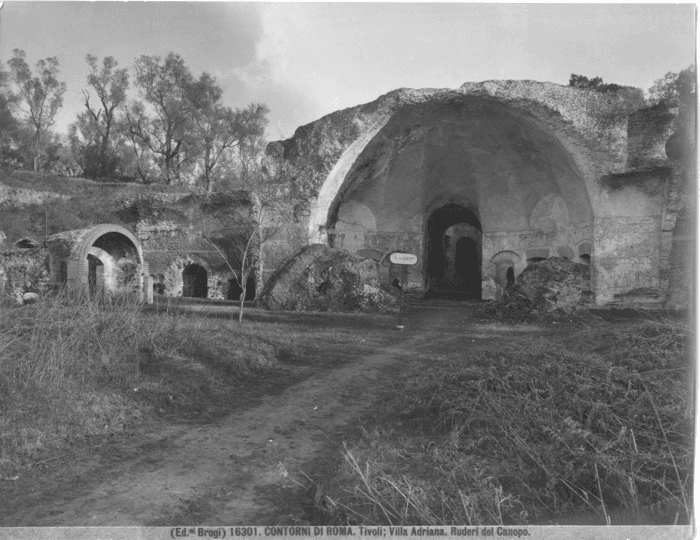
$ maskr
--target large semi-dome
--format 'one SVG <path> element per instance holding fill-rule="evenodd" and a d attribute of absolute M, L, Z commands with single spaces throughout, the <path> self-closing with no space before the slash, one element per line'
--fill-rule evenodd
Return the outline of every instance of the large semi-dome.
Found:
<path fill-rule="evenodd" d="M 632 291 L 651 291 L 653 297 L 663 286 L 664 256 L 661 247 L 664 188 L 672 174 L 665 153 L 665 143 L 672 131 L 676 111 L 665 106 L 645 107 L 641 90 L 629 89 L 605 93 L 529 81 L 469 83 L 456 90 L 398 90 L 367 104 L 334 113 L 297 130 L 293 139 L 271 144 L 267 151 L 297 167 L 313 166 L 314 196 L 308 222 L 309 242 L 326 242 L 354 253 L 370 250 L 385 253 L 397 250 L 414 252 L 420 260 L 409 272 L 409 285 L 429 293 L 460 292 L 477 298 L 490 296 L 525 268 L 528 260 L 557 256 L 592 265 L 593 290 L 600 305 Z"/>

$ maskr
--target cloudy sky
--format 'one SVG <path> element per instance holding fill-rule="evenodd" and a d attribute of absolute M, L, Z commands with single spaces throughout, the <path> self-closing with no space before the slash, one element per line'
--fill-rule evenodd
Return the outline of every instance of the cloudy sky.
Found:
<path fill-rule="evenodd" d="M 604 81 L 645 88 L 668 71 L 679 71 L 695 61 L 695 4 L 577 4 L 371 3 L 320 3 L 86 2 L 32 2 L 5 0 L 0 12 L 0 61 L 8 61 L 15 47 L 25 50 L 30 64 L 49 56 L 57 56 L 68 88 L 56 127 L 63 132 L 82 107 L 81 94 L 87 72 L 84 55 L 114 56 L 122 66 L 130 66 L 139 55 L 166 55 L 170 50 L 182 55 L 195 75 L 205 71 L 215 75 L 224 89 L 227 104 L 240 108 L 253 101 L 266 102 L 271 109 L 268 136 L 273 139 L 290 137 L 296 128 L 332 111 L 367 102 L 395 88 L 454 88 L 467 81 L 498 79 L 528 79 L 566 84 L 571 73 L 602 77 Z"/>

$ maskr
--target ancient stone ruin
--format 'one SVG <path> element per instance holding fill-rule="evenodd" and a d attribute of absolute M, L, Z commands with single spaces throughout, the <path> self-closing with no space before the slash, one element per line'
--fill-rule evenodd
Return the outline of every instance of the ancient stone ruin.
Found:
<path fill-rule="evenodd" d="M 236 217 L 247 217 L 252 201 L 249 194 L 240 192 L 233 195 L 217 195 L 153 196 L 143 197 L 128 202 L 126 211 L 134 217 L 135 234 L 143 246 L 144 258 L 148 262 L 155 294 L 173 297 L 184 297 L 239 300 L 242 290 L 238 275 L 240 271 L 240 252 L 230 245 L 232 236 L 230 228 L 249 224 L 244 218 L 236 221 Z M 261 259 L 256 252 L 253 256 L 255 267 L 249 276 L 246 291 L 246 299 L 251 300 L 255 298 L 261 269 Z M 240 231 L 244 235 L 249 231 Z"/>
<path fill-rule="evenodd" d="M 331 248 L 321 244 L 315 244 L 304 248 L 269 278 L 260 299 L 260 305 L 269 309 L 279 309 L 301 311 L 311 310 L 316 311 L 379 312 L 391 310 L 397 305 L 396 297 L 382 288 L 377 264 L 373 260 L 348 253 L 344 250 Z"/>
<path fill-rule="evenodd" d="M 270 277 L 305 246 L 319 244 L 348 253 L 374 267 L 382 288 L 395 284 L 416 295 L 494 300 L 517 283 L 528 264 L 556 257 L 587 266 L 586 302 L 595 305 L 688 308 L 694 277 L 694 165 L 682 148 L 695 148 L 694 134 L 681 127 L 695 124 L 678 120 L 679 108 L 670 102 L 647 107 L 640 89 L 626 88 L 608 93 L 531 81 L 491 81 L 465 84 L 457 89 L 395 90 L 370 103 L 338 111 L 297 129 L 292 138 L 267 145 L 271 166 L 285 170 L 297 193 L 304 193 L 278 237 L 256 248 L 246 299 L 254 299 Z M 255 198 L 250 194 L 143 193 L 130 200 L 115 201 L 123 225 L 105 225 L 59 234 L 41 241 L 12 238 L 11 249 L 0 231 L 0 290 L 18 302 L 31 301 L 46 290 L 66 285 L 93 293 L 137 290 L 141 293 L 237 300 L 242 292 L 236 270 L 240 262 L 225 233 L 239 217 L 249 215 Z M 0 204 L 46 204 L 60 195 L 12 188 L 0 192 Z M 401 268 L 388 262 L 391 252 L 415 253 L 419 262 L 409 268 L 407 283 L 402 283 Z M 201 231 L 204 224 L 213 243 L 204 240 Z"/>
<path fill-rule="evenodd" d="M 677 110 L 672 103 L 646 107 L 641 90 L 630 88 L 606 93 L 531 81 L 491 81 L 482 83 L 467 83 L 457 90 L 395 90 L 367 104 L 335 112 L 298 129 L 291 139 L 269 144 L 267 153 L 299 171 L 310 171 L 314 188 L 306 226 L 311 243 L 324 243 L 353 253 L 405 251 L 418 255 L 419 263 L 409 269 L 408 287 L 428 295 L 457 295 L 479 299 L 496 298 L 533 262 L 556 256 L 590 266 L 591 289 L 596 305 L 635 303 L 657 306 L 683 307 L 692 275 L 692 235 L 677 232 L 676 221 L 687 201 L 679 195 L 693 180 L 692 166 L 670 160 L 665 150 L 676 125 Z"/>
<path fill-rule="evenodd" d="M 34 242 L 18 242 L 16 249 L 0 253 L 0 291 L 18 303 L 27 303 L 50 291 L 65 288 L 75 293 L 88 294 L 92 297 L 135 293 L 145 300 L 149 299 L 149 269 L 144 260 L 140 243 L 130 231 L 118 225 L 104 224 L 89 228 L 64 232 L 48 237 L 41 246 Z"/>
<path fill-rule="evenodd" d="M 85 229 L 66 231 L 46 238 L 41 242 L 28 238 L 17 240 L 10 248 L 0 252 L 0 297 L 9 298 L 18 303 L 32 301 L 49 291 L 66 288 L 86 292 L 92 295 L 114 295 L 124 292 L 136 292 L 147 302 L 156 294 L 165 296 L 239 300 L 242 290 L 236 273 L 241 255 L 230 245 L 241 222 L 249 225 L 249 221 L 234 219 L 250 212 L 250 194 L 220 195 L 183 194 L 147 194 L 131 200 L 114 201 L 128 225 L 105 224 Z M 246 299 L 255 299 L 258 281 L 262 271 L 262 258 L 255 246 L 251 253 L 251 260 L 255 266 L 248 278 Z"/>

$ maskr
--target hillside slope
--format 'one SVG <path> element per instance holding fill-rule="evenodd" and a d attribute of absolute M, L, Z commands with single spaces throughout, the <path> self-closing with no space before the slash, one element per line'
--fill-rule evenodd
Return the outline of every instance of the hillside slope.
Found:
<path fill-rule="evenodd" d="M 133 217 L 126 211 L 126 201 L 133 200 L 143 195 L 160 193 L 183 194 L 190 193 L 187 188 L 179 186 L 147 185 L 139 184 L 98 182 L 79 178 L 69 178 L 48 174 L 37 174 L 24 171 L 11 171 L 0 168 L 0 250 L 8 249 L 19 239 L 28 237 L 41 241 L 46 236 L 67 230 L 84 228 L 103 223 L 114 223 L 133 229 L 135 224 Z"/>

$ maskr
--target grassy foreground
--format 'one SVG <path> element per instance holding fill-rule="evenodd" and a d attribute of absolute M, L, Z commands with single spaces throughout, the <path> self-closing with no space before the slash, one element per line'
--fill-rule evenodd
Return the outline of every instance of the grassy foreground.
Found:
<path fill-rule="evenodd" d="M 108 303 L 99 303 L 60 296 L 45 299 L 33 305 L 21 307 L 0 306 L 0 473 L 0 477 L 10 477 L 53 456 L 89 445 L 101 444 L 109 437 L 129 432 L 163 415 L 176 418 L 211 406 L 223 407 L 246 381 L 256 380 L 268 373 L 282 369 L 281 365 L 307 352 L 306 340 L 310 333 L 321 347 L 343 343 L 347 335 L 331 330 L 310 331 L 304 326 L 271 322 L 248 322 L 242 325 L 234 324 L 229 316 L 221 318 L 203 310 L 194 315 L 173 309 L 146 309 L 132 299 L 120 298 Z"/>
<path fill-rule="evenodd" d="M 468 347 L 396 383 L 388 404 L 387 420 L 365 428 L 361 442 L 346 446 L 335 489 L 340 506 L 352 521 L 368 524 L 542 524 L 551 523 L 588 524 L 661 524 L 688 523 L 692 512 L 693 422 L 693 370 L 691 326 L 685 321 L 657 318 L 552 334 Z"/>

